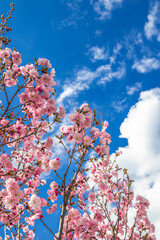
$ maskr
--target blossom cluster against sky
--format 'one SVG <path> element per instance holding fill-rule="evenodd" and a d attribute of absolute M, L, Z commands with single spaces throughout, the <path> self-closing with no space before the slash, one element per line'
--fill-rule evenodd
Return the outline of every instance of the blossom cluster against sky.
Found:
<path fill-rule="evenodd" d="M 160 200 L 160 120 L 160 17 L 160 2 L 157 0 L 67 0 L 23 1 L 15 0 L 15 10 L 11 24 L 13 30 L 10 35 L 12 39 L 11 47 L 15 47 L 22 55 L 23 63 L 33 62 L 33 58 L 43 57 L 48 58 L 56 69 L 56 77 L 57 87 L 56 98 L 59 105 L 64 105 L 68 114 L 85 102 L 89 103 L 92 108 L 96 109 L 98 114 L 103 113 L 103 118 L 109 122 L 108 132 L 112 135 L 111 153 L 120 148 L 123 154 L 118 161 L 121 166 L 128 168 L 131 177 L 135 179 L 135 193 L 140 194 L 149 199 L 151 204 L 149 212 L 151 221 L 156 225 L 156 231 L 157 239 L 160 239 L 160 208 L 159 204 Z M 9 8 L 10 0 L 1 1 L 0 13 L 6 13 Z M 35 239 L 43 239 L 43 232 Z"/>

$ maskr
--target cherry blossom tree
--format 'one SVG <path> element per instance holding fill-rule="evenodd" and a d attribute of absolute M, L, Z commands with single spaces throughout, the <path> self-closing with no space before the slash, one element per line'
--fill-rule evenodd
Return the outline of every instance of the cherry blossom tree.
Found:
<path fill-rule="evenodd" d="M 121 169 L 115 161 L 120 152 L 109 155 L 110 135 L 106 132 L 109 122 L 97 119 L 96 112 L 91 109 L 88 104 L 84 104 L 72 114 L 69 115 L 70 125 L 63 126 L 63 119 L 68 117 L 63 107 L 58 107 L 55 98 L 55 90 L 56 82 L 54 81 L 55 71 L 50 62 L 44 58 L 34 59 L 34 64 L 22 65 L 21 55 L 17 50 L 8 48 L 10 41 L 6 35 L 11 29 L 8 25 L 8 21 L 12 16 L 15 4 L 11 4 L 11 9 L 6 18 L 2 14 L 0 29 L 0 88 L 1 94 L 0 111 L 0 228 L 4 229 L 5 239 L 30 240 L 34 239 L 36 235 L 34 228 L 35 221 L 40 221 L 50 233 L 50 239 L 60 240 L 65 239 L 122 239 L 131 240 L 148 239 L 152 240 L 156 239 L 154 233 L 154 225 L 148 220 L 147 211 L 149 204 L 148 200 L 140 196 L 134 197 L 134 191 L 132 187 L 132 181 L 129 176 L 126 169 Z M 53 221 L 59 221 L 59 229 L 54 229 L 53 223 L 49 226 L 45 223 L 44 212 L 54 215 L 58 209 L 62 209 L 59 218 Z M 48 198 L 44 198 L 40 190 L 46 182 L 42 175 L 49 172 L 53 172 L 55 177 L 50 183 L 50 187 L 47 191 Z M 53 147 L 55 143 L 55 148 L 61 146 L 65 154 L 65 164 L 62 164 L 64 160 L 62 156 L 53 157 Z M 55 124 L 59 126 L 59 132 L 56 136 L 52 128 Z M 130 223 L 129 213 L 134 210 L 135 214 L 132 218 L 132 223 Z M 53 136 L 57 139 L 54 144 Z M 53 132 L 50 137 L 48 131 Z M 63 166 L 64 171 L 60 171 Z"/>

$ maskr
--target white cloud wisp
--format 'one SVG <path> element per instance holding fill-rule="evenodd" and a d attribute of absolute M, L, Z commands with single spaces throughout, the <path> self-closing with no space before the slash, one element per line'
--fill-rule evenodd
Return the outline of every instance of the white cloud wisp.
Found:
<path fill-rule="evenodd" d="M 127 94 L 130 95 L 134 95 L 134 93 L 140 91 L 142 87 L 142 83 L 140 82 L 136 82 L 134 85 L 130 86 L 126 86 Z"/>
<path fill-rule="evenodd" d="M 134 65 L 133 63 L 132 69 L 134 69 L 138 71 L 136 72 L 143 73 L 147 73 L 152 71 L 153 70 L 158 70 L 160 67 L 160 60 L 154 57 L 152 58 L 143 57 L 141 60 L 135 60 Z"/>
<path fill-rule="evenodd" d="M 106 60 L 108 57 L 108 51 L 106 51 L 104 47 L 101 48 L 97 46 L 93 46 L 95 47 L 91 47 L 88 51 L 89 54 L 91 54 L 91 61 L 94 62 L 98 60 Z"/>
<path fill-rule="evenodd" d="M 147 38 L 147 39 L 151 40 L 153 36 L 155 36 L 158 42 L 159 41 L 160 43 L 160 4 L 157 0 L 154 5 L 151 9 L 149 14 L 147 18 L 148 18 L 148 22 L 146 22 L 144 28 L 145 34 Z"/>
<path fill-rule="evenodd" d="M 111 63 L 104 65 L 99 66 L 95 71 L 91 71 L 91 70 L 87 68 L 83 68 L 77 72 L 76 76 L 75 77 L 76 80 L 68 83 L 63 86 L 63 91 L 58 98 L 57 101 L 58 104 L 62 104 L 62 103 L 66 98 L 75 96 L 81 91 L 83 91 L 89 88 L 92 82 L 97 79 L 97 84 L 104 84 L 113 80 L 114 79 L 121 79 L 125 74 L 125 64 L 122 62 L 118 68 L 114 71 L 112 69 L 112 65 Z"/>
<path fill-rule="evenodd" d="M 123 0 L 95 0 L 97 1 L 91 0 L 91 4 L 93 4 L 93 7 L 94 9 L 100 17 L 99 19 L 101 19 L 101 20 L 106 18 L 110 18 L 111 17 L 111 13 L 113 10 L 115 8 L 120 6 Z"/>

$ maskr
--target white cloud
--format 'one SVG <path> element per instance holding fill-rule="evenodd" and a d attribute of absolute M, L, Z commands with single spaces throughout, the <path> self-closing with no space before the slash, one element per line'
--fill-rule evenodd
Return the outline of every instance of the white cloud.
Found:
<path fill-rule="evenodd" d="M 87 54 L 91 55 L 91 61 L 94 62 L 98 60 L 107 60 L 105 59 L 109 60 L 110 64 L 111 66 L 111 64 L 115 64 L 116 62 L 117 56 L 120 55 L 120 52 L 122 48 L 122 44 L 118 42 L 114 47 L 111 55 L 109 57 L 109 49 L 104 47 L 102 47 L 94 46 L 89 49 Z"/>
<path fill-rule="evenodd" d="M 136 92 L 140 91 L 142 87 L 142 83 L 140 82 L 136 82 L 135 85 L 131 86 L 126 86 L 127 93 L 128 95 L 132 95 Z"/>
<path fill-rule="evenodd" d="M 62 104 L 62 103 L 66 98 L 75 96 L 76 95 L 81 91 L 83 91 L 89 88 L 91 84 L 94 80 L 97 80 L 97 84 L 104 84 L 113 80 L 114 79 L 121 79 L 125 74 L 125 64 L 122 62 L 118 68 L 114 71 L 112 68 L 112 64 L 111 63 L 109 64 L 99 66 L 95 71 L 91 71 L 91 70 L 87 68 L 83 68 L 77 72 L 76 76 L 75 77 L 75 81 L 69 82 L 63 86 L 63 91 L 58 98 L 57 101 L 58 104 Z"/>
<path fill-rule="evenodd" d="M 128 139 L 128 146 L 119 149 L 124 153 L 117 160 L 120 166 L 128 169 L 130 175 L 135 181 L 134 186 L 136 195 L 140 194 L 145 197 L 150 201 L 151 207 L 150 205 L 149 215 L 151 222 L 156 225 L 156 235 L 160 237 L 160 209 L 159 205 L 160 199 L 160 120 L 160 88 L 156 88 L 145 92 L 141 92 L 139 101 L 131 108 L 127 116 L 123 122 L 120 128 L 121 136 L 119 137 Z"/>
<path fill-rule="evenodd" d="M 104 47 L 100 48 L 97 46 L 93 46 L 95 47 L 91 47 L 88 51 L 89 55 L 90 53 L 92 57 L 91 60 L 94 62 L 98 60 L 106 60 L 108 57 L 108 51 L 106 51 Z"/>
<path fill-rule="evenodd" d="M 124 40 L 122 40 L 122 44 L 123 48 L 127 51 L 126 56 L 127 58 L 132 59 L 136 58 L 136 56 L 137 56 L 139 52 L 143 54 L 144 56 L 144 53 L 148 54 L 148 50 L 149 51 L 146 45 L 144 44 L 143 37 L 142 33 L 134 29 L 132 29 L 128 34 L 124 36 Z"/>
<path fill-rule="evenodd" d="M 84 9 L 82 12 L 81 5 L 82 0 L 75 0 L 69 1 L 71 0 L 67 0 L 63 2 L 65 3 L 63 4 L 67 5 L 69 13 L 67 17 L 63 19 L 60 23 L 57 24 L 58 28 L 61 29 L 68 26 L 73 26 L 75 28 L 77 27 L 78 21 L 83 19 L 87 12 Z M 55 27 L 53 23 L 52 25 Z"/>
<path fill-rule="evenodd" d="M 122 47 L 123 46 L 119 43 L 117 43 L 114 48 L 113 51 L 114 55 L 120 54 L 119 53 L 120 51 Z"/>
<path fill-rule="evenodd" d="M 96 71 L 94 72 L 87 68 L 83 68 L 77 72 L 76 79 L 74 82 L 70 82 L 64 85 L 63 87 L 63 91 L 58 98 L 57 101 L 58 104 L 62 103 L 66 98 L 74 96 L 78 94 L 78 92 L 82 91 L 89 88 L 89 86 L 94 79 L 98 76 Z"/>
<path fill-rule="evenodd" d="M 113 9 L 120 6 L 123 0 L 90 0 L 91 4 L 93 4 L 93 7 L 95 11 L 96 11 L 99 16 L 100 14 L 100 19 L 102 19 L 109 18 L 111 15 L 111 11 L 112 13 Z"/>
<path fill-rule="evenodd" d="M 66 81 L 66 82 L 63 87 L 63 91 L 57 99 L 57 102 L 60 106 L 65 99 L 70 98 L 75 96 L 80 92 L 89 89 L 90 85 L 96 80 L 97 85 L 98 84 L 106 84 L 106 82 L 110 82 L 114 79 L 120 79 L 124 77 L 126 72 L 126 66 L 124 61 L 118 62 L 116 68 L 115 65 L 117 58 L 117 57 L 120 53 L 122 46 L 120 43 L 117 43 L 113 49 L 112 55 L 109 56 L 108 49 L 107 51 L 104 47 L 100 48 L 97 46 L 91 47 L 88 51 L 88 53 L 91 53 L 93 57 L 92 60 L 106 60 L 107 58 L 108 64 L 101 65 L 98 67 L 93 71 L 86 67 L 81 68 L 83 69 L 78 70 L 74 77 L 76 81 L 70 80 L 72 81 Z"/>
<path fill-rule="evenodd" d="M 95 33 L 95 34 L 97 37 L 102 35 L 102 32 L 100 30 L 96 30 Z"/>
<path fill-rule="evenodd" d="M 117 43 L 113 49 L 113 53 L 110 57 L 110 61 L 111 63 L 115 63 L 116 61 L 117 56 L 120 54 L 120 49 L 121 51 L 122 47 L 121 43 Z"/>
<path fill-rule="evenodd" d="M 154 57 L 152 58 L 143 57 L 141 60 L 135 60 L 133 65 L 132 68 L 132 69 L 136 69 L 139 73 L 145 73 L 153 71 L 151 70 L 156 70 L 160 68 L 160 60 Z"/>
<path fill-rule="evenodd" d="M 112 65 L 110 64 L 103 65 L 97 68 L 96 73 L 98 74 L 99 78 L 98 82 L 96 83 L 101 84 L 106 84 L 104 83 L 109 82 L 113 80 L 114 79 L 119 79 L 123 78 L 126 72 L 125 67 L 125 65 L 123 61 L 121 64 L 120 62 L 120 66 L 114 71 L 112 68 Z"/>
<path fill-rule="evenodd" d="M 160 4 L 157 0 L 154 5 L 151 9 L 149 14 L 147 18 L 148 18 L 148 22 L 146 22 L 144 28 L 145 34 L 147 38 L 147 39 L 151 40 L 154 35 L 156 37 L 159 42 L 160 40 Z"/>
<path fill-rule="evenodd" d="M 128 107 L 127 103 L 126 102 L 126 98 L 121 100 L 117 100 L 113 102 L 111 103 L 113 104 L 111 104 L 113 108 L 114 108 L 117 113 L 118 111 L 118 113 L 123 111 L 126 107 Z"/>

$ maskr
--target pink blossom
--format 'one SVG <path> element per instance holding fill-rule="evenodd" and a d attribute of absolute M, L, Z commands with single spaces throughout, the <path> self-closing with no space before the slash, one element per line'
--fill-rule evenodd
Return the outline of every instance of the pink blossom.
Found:
<path fill-rule="evenodd" d="M 95 197 L 96 197 L 95 193 L 91 191 L 88 195 L 88 201 L 93 203 L 95 201 Z"/>
<path fill-rule="evenodd" d="M 48 106 L 51 106 L 56 104 L 56 101 L 52 98 L 48 100 L 47 103 Z"/>
<path fill-rule="evenodd" d="M 52 190 L 54 190 L 58 188 L 58 184 L 54 181 L 52 182 L 51 182 L 50 186 Z"/>
<path fill-rule="evenodd" d="M 53 189 L 55 190 L 51 189 L 53 190 L 48 190 L 47 193 L 49 196 L 51 201 L 53 202 L 57 200 L 57 196 L 58 194 L 57 190 Z"/>
<path fill-rule="evenodd" d="M 60 167 L 60 163 L 59 158 L 55 158 L 55 159 L 49 161 L 49 167 L 53 170 L 58 170 Z"/>
<path fill-rule="evenodd" d="M 95 174 L 96 170 L 96 168 L 95 164 L 92 163 L 91 168 L 91 173 L 94 174 Z"/>
<path fill-rule="evenodd" d="M 13 62 L 14 63 L 18 65 L 22 63 L 21 55 L 17 52 L 15 50 L 12 54 Z"/>
<path fill-rule="evenodd" d="M 149 201 L 145 198 L 139 195 L 136 197 L 136 201 L 140 201 L 141 205 L 142 203 L 147 209 L 150 205 Z"/>
<path fill-rule="evenodd" d="M 9 159 L 9 154 L 2 154 L 0 157 L 0 161 L 5 161 Z M 8 120 L 7 119 L 7 121 L 8 121 Z"/>
<path fill-rule="evenodd" d="M 106 167 L 109 165 L 109 160 L 103 160 L 102 163 L 103 166 Z"/>
<path fill-rule="evenodd" d="M 6 159 L 4 161 L 2 158 L 1 163 L 4 165 L 2 166 L 8 170 L 11 170 L 13 166 L 11 162 L 10 161 Z"/>
<path fill-rule="evenodd" d="M 7 79 L 4 80 L 4 81 L 7 87 L 12 87 L 17 84 L 17 81 L 16 80 L 12 78 L 12 79 L 5 80 Z"/>
<path fill-rule="evenodd" d="M 107 128 L 109 124 L 108 121 L 104 121 L 103 126 L 104 130 L 105 129 Z"/>
<path fill-rule="evenodd" d="M 88 146 L 93 146 L 93 142 L 92 138 L 91 138 L 87 135 L 88 136 L 84 136 L 83 139 L 83 143 Z"/>
<path fill-rule="evenodd" d="M 61 128 L 60 126 L 60 130 L 63 134 L 67 134 L 72 133 L 74 132 L 73 127 L 74 126 L 62 126 Z"/>
<path fill-rule="evenodd" d="M 46 142 L 45 145 L 46 148 L 52 149 L 53 145 L 53 141 L 51 137 L 48 137 Z"/>
<path fill-rule="evenodd" d="M 55 212 L 57 208 L 57 204 L 53 204 L 55 205 L 51 205 L 53 206 L 49 209 L 47 209 L 47 211 L 50 215 L 51 214 Z"/>
<path fill-rule="evenodd" d="M 83 232 L 81 235 L 81 239 L 84 240 L 89 240 L 90 239 L 90 235 L 86 233 Z"/>
<path fill-rule="evenodd" d="M 20 94 L 19 93 L 20 103 L 27 103 L 29 101 L 28 94 L 24 92 Z"/>
<path fill-rule="evenodd" d="M 88 104 L 86 103 L 85 103 L 81 105 L 80 109 L 84 111 L 82 112 L 89 112 L 91 110 Z"/>
<path fill-rule="evenodd" d="M 66 139 L 68 143 L 72 143 L 71 142 L 73 139 L 73 135 L 71 135 L 69 134 Z"/>
<path fill-rule="evenodd" d="M 31 209 L 32 209 L 36 210 L 41 208 L 41 203 L 42 205 L 41 198 L 39 197 L 35 194 L 34 193 L 31 197 L 29 202 L 28 203 Z"/>
<path fill-rule="evenodd" d="M 59 107 L 59 118 L 64 118 L 65 116 L 66 112 L 63 107 Z"/>
<path fill-rule="evenodd" d="M 29 231 L 25 237 L 24 239 L 27 240 L 33 240 L 35 236 L 35 233 L 33 231 L 29 230 Z"/>
<path fill-rule="evenodd" d="M 47 206 L 47 203 L 46 199 L 42 198 L 41 199 L 41 205 L 42 207 Z"/>
<path fill-rule="evenodd" d="M 26 227 L 22 227 L 24 233 L 28 232 L 29 230 L 28 226 L 24 226 Z"/>
<path fill-rule="evenodd" d="M 77 177 L 76 181 L 79 182 L 81 182 L 85 180 L 85 177 L 80 171 L 77 176 Z"/>
<path fill-rule="evenodd" d="M 29 73 L 30 77 L 32 77 L 37 78 L 38 76 L 38 71 L 35 69 L 31 69 Z"/>
<path fill-rule="evenodd" d="M 93 136 L 96 140 L 101 134 L 101 133 L 99 129 L 94 127 L 92 129 L 91 127 L 91 132 L 95 135 Z"/>
<path fill-rule="evenodd" d="M 101 150 L 101 146 L 99 145 L 98 144 L 95 148 L 95 152 L 98 154 L 100 154 Z"/>
<path fill-rule="evenodd" d="M 8 194 L 6 189 L 2 189 L 0 192 L 0 197 L 4 197 L 8 195 L 6 194 Z"/>
<path fill-rule="evenodd" d="M 81 113 L 77 112 L 74 113 L 69 115 L 69 118 L 72 123 L 77 122 L 75 121 L 80 121 L 78 122 L 83 123 L 85 120 L 85 115 Z"/>
<path fill-rule="evenodd" d="M 13 195 L 8 195 L 3 199 L 5 206 L 5 208 L 9 210 L 13 209 L 13 208 L 15 205 L 15 199 Z"/>
<path fill-rule="evenodd" d="M 39 58 L 38 61 L 38 65 L 43 65 L 49 68 L 51 68 L 52 67 L 50 63 L 50 61 L 45 58 Z"/>
<path fill-rule="evenodd" d="M 101 209 L 96 209 L 95 214 L 95 219 L 99 221 L 97 222 L 102 222 L 104 218 L 103 213 Z"/>
<path fill-rule="evenodd" d="M 50 72 L 50 74 L 53 78 L 55 76 L 55 72 L 56 73 L 54 68 L 52 68 Z M 56 83 L 55 84 L 56 86 Z"/>
<path fill-rule="evenodd" d="M 78 144 L 82 142 L 82 133 L 74 133 L 73 136 L 73 140 L 74 140 L 76 144 Z"/>
<path fill-rule="evenodd" d="M 49 85 L 51 82 L 52 78 L 49 74 L 45 73 L 44 73 L 41 78 L 41 80 L 40 78 L 41 83 L 46 85 L 47 83 Z"/>
<path fill-rule="evenodd" d="M 84 121 L 80 123 L 81 128 L 86 128 L 87 129 L 91 127 L 92 119 L 90 116 L 85 116 L 85 120 Z"/>
<path fill-rule="evenodd" d="M 27 72 L 27 67 L 25 66 L 20 66 L 20 73 L 24 75 L 25 76 L 27 76 L 28 72 L 27 74 L 28 70 Z"/>
<path fill-rule="evenodd" d="M 11 69 L 7 69 L 9 70 L 6 70 L 5 74 L 4 72 L 5 79 L 9 80 L 10 79 L 11 79 L 14 74 L 14 73 Z"/>
<path fill-rule="evenodd" d="M 103 192 L 105 192 L 106 191 L 108 187 L 107 186 L 104 182 L 100 182 L 99 185 L 100 190 Z"/>
<path fill-rule="evenodd" d="M 73 220 L 74 219 L 78 219 L 81 215 L 79 211 L 77 210 L 79 209 L 71 208 L 70 210 L 69 208 L 68 217 Z"/>
<path fill-rule="evenodd" d="M 97 145 L 95 148 L 95 152 L 101 156 L 103 155 L 107 155 L 109 152 L 109 146 L 103 146 Z"/>
<path fill-rule="evenodd" d="M 12 52 L 11 49 L 7 48 L 3 49 L 5 50 L 0 50 L 0 58 L 8 58 L 9 57 L 11 52 Z"/>

